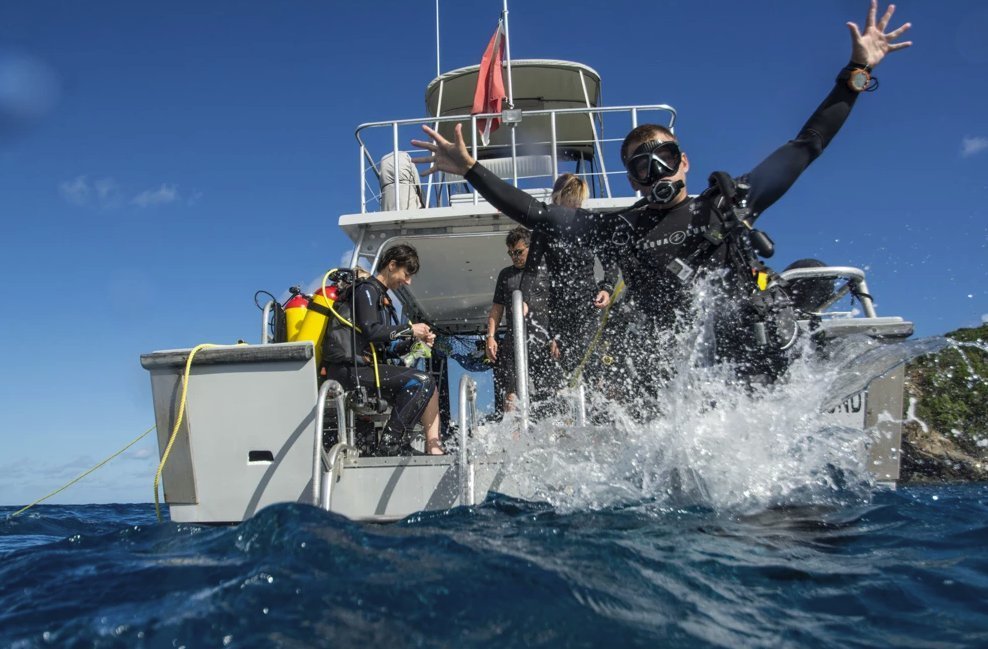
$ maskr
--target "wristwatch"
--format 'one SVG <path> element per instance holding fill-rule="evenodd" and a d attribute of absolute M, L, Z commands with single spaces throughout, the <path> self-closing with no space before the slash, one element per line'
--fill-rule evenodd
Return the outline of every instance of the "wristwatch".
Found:
<path fill-rule="evenodd" d="M 862 92 L 868 90 L 871 83 L 872 78 L 870 74 L 871 70 L 870 66 L 852 63 L 843 68 L 837 78 L 838 82 L 844 81 L 848 88 L 855 92 Z"/>

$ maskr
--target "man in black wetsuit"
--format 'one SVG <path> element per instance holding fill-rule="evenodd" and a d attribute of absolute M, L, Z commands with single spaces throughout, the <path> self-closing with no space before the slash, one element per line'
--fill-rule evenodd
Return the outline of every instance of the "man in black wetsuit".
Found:
<path fill-rule="evenodd" d="M 446 140 L 435 131 L 423 125 L 432 142 L 413 140 L 413 144 L 434 154 L 416 162 L 433 164 L 426 174 L 440 170 L 463 175 L 493 206 L 525 226 L 569 231 L 570 236 L 581 236 L 602 258 L 617 261 L 629 294 L 629 306 L 647 319 L 646 327 L 653 331 L 674 328 L 683 311 L 691 305 L 691 293 L 674 270 L 676 260 L 685 260 L 703 246 L 711 223 L 712 199 L 705 195 L 690 198 L 685 184 L 690 161 L 680 150 L 675 136 L 661 125 L 643 125 L 630 132 L 622 145 L 622 155 L 632 186 L 646 195 L 647 204 L 619 214 L 605 215 L 542 204 L 493 175 L 469 155 L 458 124 L 454 143 Z M 911 42 L 894 43 L 911 25 L 885 33 L 895 7 L 891 5 L 879 21 L 873 0 L 863 33 L 854 23 L 848 23 L 852 41 L 850 63 L 839 71 L 833 89 L 795 137 L 738 180 L 749 186 L 746 202 L 748 224 L 781 197 L 838 132 L 860 92 L 872 88 L 871 70 L 890 52 L 910 46 Z M 720 271 L 725 275 L 737 272 L 728 261 L 728 246 L 722 244 L 694 262 L 698 270 Z M 717 347 L 733 360 L 754 365 L 740 370 L 753 374 L 764 370 L 747 339 L 740 344 Z M 740 337 L 748 337 L 750 327 L 738 326 L 728 317 L 722 319 L 721 333 L 745 330 Z M 728 309 L 737 305 L 736 300 L 721 302 Z"/>
<path fill-rule="evenodd" d="M 498 415 L 514 409 L 517 381 L 513 332 L 512 295 L 515 290 L 522 290 L 524 302 L 527 307 L 526 317 L 530 336 L 533 342 L 529 347 L 529 366 L 536 385 L 543 385 L 548 363 L 548 336 L 543 324 L 546 301 L 546 292 L 544 284 L 536 274 L 532 281 L 524 281 L 531 240 L 531 232 L 520 226 L 509 231 L 505 241 L 512 264 L 502 269 L 497 279 L 491 308 L 488 315 L 485 342 L 486 356 L 494 363 L 495 409 Z M 497 332 L 505 315 L 507 315 L 507 331 L 498 343 Z"/>

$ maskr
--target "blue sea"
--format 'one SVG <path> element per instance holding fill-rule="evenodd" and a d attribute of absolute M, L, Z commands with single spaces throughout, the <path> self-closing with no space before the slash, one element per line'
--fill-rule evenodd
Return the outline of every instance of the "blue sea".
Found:
<path fill-rule="evenodd" d="M 908 486 L 806 506 L 727 514 L 703 507 L 673 508 L 653 500 L 585 511 L 496 497 L 476 506 L 416 515 L 394 524 L 359 524 L 306 505 L 271 506 L 240 525 L 215 527 L 156 521 L 152 505 L 38 506 L 12 519 L 13 507 L 0 508 L 0 647 L 779 647 L 988 647 L 988 483 L 942 486 Z"/>

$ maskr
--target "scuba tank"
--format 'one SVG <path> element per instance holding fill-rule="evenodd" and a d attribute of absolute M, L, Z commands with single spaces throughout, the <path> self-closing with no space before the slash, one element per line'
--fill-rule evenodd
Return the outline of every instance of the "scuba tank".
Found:
<path fill-rule="evenodd" d="M 288 342 L 295 342 L 298 338 L 299 332 L 303 321 L 306 315 L 309 303 L 310 297 L 305 295 L 296 286 L 289 289 L 293 296 L 285 303 L 283 307 L 286 323 L 286 338 Z"/>
<path fill-rule="evenodd" d="M 314 345 L 315 360 L 317 366 L 321 365 L 323 342 L 328 322 L 332 314 L 332 307 L 338 296 L 338 287 L 334 284 L 326 285 L 326 279 L 335 271 L 330 271 L 324 278 L 323 285 L 317 289 L 309 301 L 303 317 L 299 325 L 294 341 L 311 341 Z"/>

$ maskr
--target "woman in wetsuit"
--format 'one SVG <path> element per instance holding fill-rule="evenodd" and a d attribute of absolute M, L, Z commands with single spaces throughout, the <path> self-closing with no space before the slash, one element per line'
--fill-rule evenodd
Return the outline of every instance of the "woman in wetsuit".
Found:
<path fill-rule="evenodd" d="M 407 354 L 414 341 L 420 341 L 431 346 L 436 337 L 425 323 L 400 323 L 387 292 L 411 284 L 412 276 L 420 269 L 416 249 L 406 244 L 398 244 L 385 251 L 374 276 L 359 281 L 337 304 L 338 313 L 348 320 L 352 311 L 355 330 L 333 317 L 324 342 L 326 377 L 339 382 L 350 389 L 363 385 L 371 394 L 376 390 L 375 363 L 381 393 L 393 407 L 379 442 L 375 440 L 370 443 L 372 453 L 395 455 L 411 453 L 410 434 L 416 423 L 421 422 L 425 435 L 425 450 L 427 454 L 444 454 L 439 437 L 439 408 L 435 382 L 429 373 L 415 368 L 388 364 L 387 359 Z"/>
<path fill-rule="evenodd" d="M 550 353 L 566 374 L 570 374 L 575 368 L 598 325 L 599 313 L 593 308 L 602 309 L 608 304 L 617 279 L 617 267 L 609 263 L 605 268 L 604 279 L 597 284 L 594 279 L 594 254 L 580 237 L 565 230 L 536 227 L 533 233 L 528 259 L 525 266 L 526 285 L 538 274 L 540 265 L 544 260 L 548 282 L 548 325 L 551 338 Z M 553 187 L 552 204 L 576 210 L 581 208 L 589 193 L 587 183 L 576 174 L 564 173 L 558 177 Z"/>

